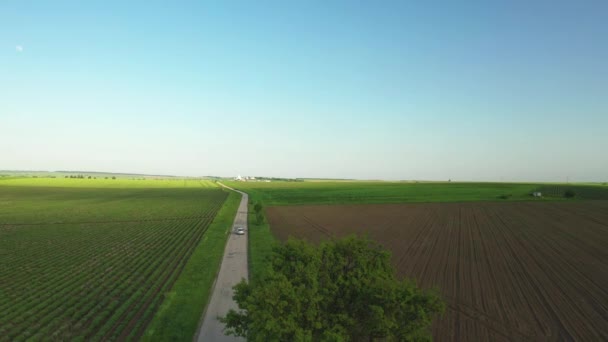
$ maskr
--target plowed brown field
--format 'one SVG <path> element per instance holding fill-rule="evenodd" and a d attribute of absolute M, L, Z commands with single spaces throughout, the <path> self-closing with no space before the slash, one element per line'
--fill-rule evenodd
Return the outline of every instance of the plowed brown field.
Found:
<path fill-rule="evenodd" d="M 267 208 L 267 214 L 272 232 L 282 241 L 292 236 L 315 241 L 352 234 L 367 234 L 393 252 L 392 259 L 400 275 L 415 278 L 420 287 L 438 287 L 449 305 L 446 314 L 434 323 L 433 334 L 436 340 L 478 341 L 487 340 L 536 341 L 557 340 L 608 341 L 608 201 L 585 202 L 505 203 L 443 203 L 380 205 L 283 206 Z"/>

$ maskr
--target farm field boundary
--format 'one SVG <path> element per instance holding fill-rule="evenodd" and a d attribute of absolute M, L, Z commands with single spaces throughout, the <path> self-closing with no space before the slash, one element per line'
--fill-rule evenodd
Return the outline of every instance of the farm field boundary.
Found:
<path fill-rule="evenodd" d="M 260 203 L 266 206 L 273 206 L 322 204 L 331 205 L 354 204 L 367 204 L 374 203 L 379 204 L 396 203 L 484 201 L 504 202 L 527 201 L 543 202 L 548 201 L 562 201 L 564 198 L 545 198 L 537 199 L 532 197 L 531 193 L 538 189 L 539 184 L 527 183 L 469 183 L 447 182 L 397 182 L 375 181 L 342 181 L 329 180 L 325 181 L 307 181 L 291 182 L 283 181 L 261 182 L 247 182 L 223 181 L 226 185 L 248 193 L 250 199 L 249 222 L 250 232 L 249 237 L 250 249 L 249 247 L 250 275 L 252 282 L 265 268 L 265 260 L 270 254 L 272 244 L 278 240 L 271 233 L 267 220 L 258 223 L 253 208 L 253 203 Z"/>
<path fill-rule="evenodd" d="M 242 196 L 234 191 L 224 190 L 229 192 L 229 196 L 221 210 L 220 210 L 186 265 L 182 273 L 171 290 L 166 296 L 156 315 L 142 337 L 144 341 L 184 341 L 191 340 L 195 334 L 203 311 L 210 298 L 211 290 L 222 259 L 225 243 L 229 235 L 231 226 Z"/>

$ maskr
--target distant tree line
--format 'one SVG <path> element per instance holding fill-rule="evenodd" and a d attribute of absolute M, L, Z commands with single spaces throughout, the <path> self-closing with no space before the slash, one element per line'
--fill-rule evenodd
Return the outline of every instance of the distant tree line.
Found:
<path fill-rule="evenodd" d="M 87 176 L 79 174 L 80 175 L 66 175 L 65 178 L 83 179 L 97 179 L 97 177 L 93 177 L 89 175 Z M 111 179 L 116 179 L 116 177 L 114 176 L 112 176 Z M 105 179 L 106 179 L 110 178 L 106 176 Z"/>

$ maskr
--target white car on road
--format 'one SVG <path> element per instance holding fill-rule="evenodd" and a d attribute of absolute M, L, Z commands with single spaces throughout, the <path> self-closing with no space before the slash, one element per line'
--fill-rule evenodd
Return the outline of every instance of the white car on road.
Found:
<path fill-rule="evenodd" d="M 238 235 L 244 235 L 245 233 L 245 229 L 241 227 L 236 227 L 235 229 L 235 233 Z"/>

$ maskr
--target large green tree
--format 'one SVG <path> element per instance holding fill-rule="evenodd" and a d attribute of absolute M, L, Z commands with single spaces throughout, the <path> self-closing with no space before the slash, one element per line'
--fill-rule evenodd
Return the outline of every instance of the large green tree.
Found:
<path fill-rule="evenodd" d="M 291 240 L 274 248 L 267 272 L 253 283 L 243 281 L 236 286 L 234 297 L 239 307 L 238 311 L 231 310 L 222 320 L 225 324 L 227 333 L 245 337 L 250 341 L 402 341 L 431 339 L 429 328 L 433 318 L 444 310 L 444 305 L 435 291 L 420 290 L 411 280 L 398 280 L 390 263 L 390 254 L 379 245 L 367 239 L 349 237 L 344 239 L 324 242 L 316 247 L 302 240 Z"/>

